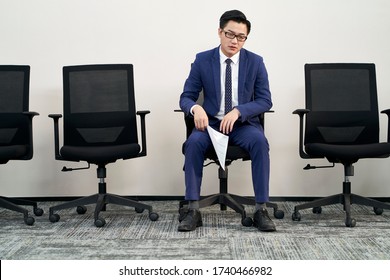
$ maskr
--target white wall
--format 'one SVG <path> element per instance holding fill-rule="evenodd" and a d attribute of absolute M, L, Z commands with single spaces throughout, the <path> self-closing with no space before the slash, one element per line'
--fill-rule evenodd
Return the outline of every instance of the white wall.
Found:
<path fill-rule="evenodd" d="M 266 129 L 271 147 L 271 196 L 321 196 L 340 192 L 343 173 L 341 165 L 334 169 L 303 171 L 302 167 L 308 163 L 328 164 L 320 160 L 305 161 L 298 157 L 298 117 L 292 114 L 292 110 L 304 107 L 304 88 L 303 65 L 308 62 L 372 62 L 376 64 L 380 109 L 390 108 L 390 0 L 271 0 L 212 1 L 208 0 L 145 0 L 141 1 L 121 0 L 0 0 L 0 64 L 31 64 L 31 94 L 30 109 L 41 114 L 34 119 L 35 154 L 31 161 L 14 161 L 0 167 L 1 195 L 16 196 L 71 196 L 91 194 L 97 190 L 95 165 L 91 170 L 67 173 L 59 171 L 65 163 L 71 167 L 86 165 L 54 161 L 53 122 L 46 115 L 62 112 L 62 65 L 102 63 L 134 63 L 137 109 L 151 111 L 147 118 L 148 157 L 118 162 L 108 166 L 107 184 L 110 192 L 127 195 L 184 195 L 181 146 L 185 136 L 185 129 L 181 114 L 172 112 L 178 108 L 178 100 L 191 63 L 197 52 L 215 47 L 219 42 L 217 34 L 218 20 L 223 12 L 230 9 L 242 9 L 254 26 L 245 47 L 263 56 L 269 73 L 275 113 L 266 116 Z M 390 196 L 390 189 L 387 183 L 390 179 L 390 159 L 360 161 L 355 167 L 355 175 L 352 179 L 354 193 L 371 196 Z M 230 190 L 238 194 L 253 195 L 249 162 L 233 164 L 230 170 Z M 217 191 L 217 167 L 211 166 L 205 169 L 203 195 Z M 386 140 L 387 120 L 381 116 L 381 139 Z"/>

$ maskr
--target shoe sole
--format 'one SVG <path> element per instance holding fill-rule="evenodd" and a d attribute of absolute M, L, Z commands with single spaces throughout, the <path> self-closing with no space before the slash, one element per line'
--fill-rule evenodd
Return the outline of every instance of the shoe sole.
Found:
<path fill-rule="evenodd" d="M 257 228 L 259 231 L 266 232 L 271 232 L 276 231 L 276 228 L 259 228 L 257 224 L 253 223 L 253 226 Z"/>
<path fill-rule="evenodd" d="M 200 221 L 196 224 L 195 228 L 189 228 L 191 229 L 187 228 L 180 228 L 180 226 L 178 227 L 178 231 L 181 232 L 186 232 L 193 231 L 198 227 L 204 226 L 203 225 L 202 221 Z"/>

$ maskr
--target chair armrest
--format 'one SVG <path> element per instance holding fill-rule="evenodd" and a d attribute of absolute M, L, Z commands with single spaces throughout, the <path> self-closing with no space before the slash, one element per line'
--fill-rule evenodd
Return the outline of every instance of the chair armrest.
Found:
<path fill-rule="evenodd" d="M 195 126 L 193 121 L 193 117 L 191 114 L 187 115 L 184 114 L 184 118 L 186 126 L 186 133 L 187 139 Z M 259 117 L 260 123 L 264 130 L 265 113 L 274 113 L 273 109 L 260 114 Z M 179 112 L 184 113 L 181 109 L 175 109 L 174 112 Z"/>
<path fill-rule="evenodd" d="M 23 159 L 28 160 L 32 158 L 33 156 L 33 135 L 32 120 L 34 116 L 38 116 L 40 114 L 36 112 L 26 111 L 21 113 L 26 116 L 27 116 L 28 120 L 28 126 L 29 142 L 29 146 L 30 148 L 28 154 L 26 154 L 23 158 Z"/>
<path fill-rule="evenodd" d="M 186 129 L 186 140 L 189 137 L 192 132 L 192 131 L 194 128 L 195 127 L 193 115 L 191 114 L 186 115 L 181 109 L 175 109 L 174 112 L 176 112 L 183 113 Z"/>
<path fill-rule="evenodd" d="M 311 111 L 308 109 L 295 109 L 297 110 L 293 111 L 293 114 L 298 114 L 299 116 L 303 116 Z"/>
<path fill-rule="evenodd" d="M 390 142 L 390 109 L 387 109 L 380 112 L 383 113 L 387 115 L 388 119 L 388 123 L 387 138 L 387 142 Z"/>
<path fill-rule="evenodd" d="M 310 110 L 306 109 L 298 109 L 294 111 L 293 110 L 293 114 L 297 114 L 298 115 L 300 120 L 299 125 L 299 154 L 301 158 L 306 159 L 311 158 L 304 150 L 304 139 L 303 141 L 304 135 L 304 118 L 306 114 L 310 112 Z"/>
<path fill-rule="evenodd" d="M 40 114 L 36 112 L 32 112 L 28 111 L 29 112 L 23 112 L 23 114 L 28 116 L 32 119 L 34 116 L 38 116 Z"/>
<path fill-rule="evenodd" d="M 63 117 L 62 116 L 61 114 L 49 114 L 48 117 L 52 118 L 54 123 L 54 134 L 55 152 L 55 159 L 58 160 L 62 160 L 62 158 L 59 151 L 59 119 Z"/>
<path fill-rule="evenodd" d="M 144 111 L 137 111 L 136 114 L 140 116 L 141 126 L 141 147 L 141 151 L 138 155 L 139 157 L 148 155 L 147 154 L 146 135 L 146 129 L 145 116 L 151 112 L 147 110 L 142 110 Z"/>
<path fill-rule="evenodd" d="M 259 115 L 259 117 L 260 123 L 263 128 L 264 132 L 265 130 L 265 114 L 268 113 L 274 113 L 274 111 L 272 110 L 268 110 L 270 111 L 267 111 Z"/>

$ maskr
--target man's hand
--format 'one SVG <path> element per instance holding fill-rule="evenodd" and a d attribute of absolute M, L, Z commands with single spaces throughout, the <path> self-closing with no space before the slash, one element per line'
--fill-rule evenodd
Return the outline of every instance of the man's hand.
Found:
<path fill-rule="evenodd" d="M 193 112 L 195 126 L 197 130 L 204 131 L 207 127 L 209 123 L 208 118 L 208 117 L 204 109 L 199 105 L 193 107 Z"/>
<path fill-rule="evenodd" d="M 234 124 L 236 121 L 240 116 L 240 112 L 235 108 L 233 108 L 233 110 L 229 112 L 229 113 L 225 115 L 220 124 L 220 131 L 225 134 L 229 134 L 232 131 Z"/>

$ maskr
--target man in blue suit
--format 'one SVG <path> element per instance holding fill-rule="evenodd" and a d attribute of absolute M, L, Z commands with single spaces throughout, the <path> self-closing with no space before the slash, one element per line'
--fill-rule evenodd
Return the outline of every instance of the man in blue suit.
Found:
<path fill-rule="evenodd" d="M 189 203 L 188 209 L 178 228 L 179 231 L 191 231 L 202 225 L 202 218 L 199 209 L 200 192 L 203 170 L 204 154 L 213 145 L 206 128 L 210 126 L 229 136 L 229 141 L 233 144 L 238 145 L 249 152 L 252 164 L 252 180 L 255 194 L 256 206 L 254 217 L 254 225 L 261 231 L 275 231 L 275 225 L 269 217 L 266 208 L 266 203 L 269 199 L 269 145 L 259 121 L 258 115 L 269 110 L 272 106 L 271 95 L 269 88 L 268 75 L 262 57 L 243 48 L 245 42 L 250 31 L 251 25 L 244 14 L 237 10 L 225 12 L 221 17 L 218 32 L 221 44 L 216 48 L 197 54 L 189 75 L 185 83 L 183 92 L 180 97 L 180 107 L 185 114 L 191 114 L 194 118 L 195 128 L 184 145 L 185 162 L 184 166 L 186 191 L 185 198 Z M 202 106 L 196 103 L 201 91 L 203 91 L 204 99 Z M 224 97 L 229 95 L 231 91 L 231 100 Z M 230 104 L 224 104 L 228 99 Z M 230 79 L 225 79 L 227 75 Z"/>

